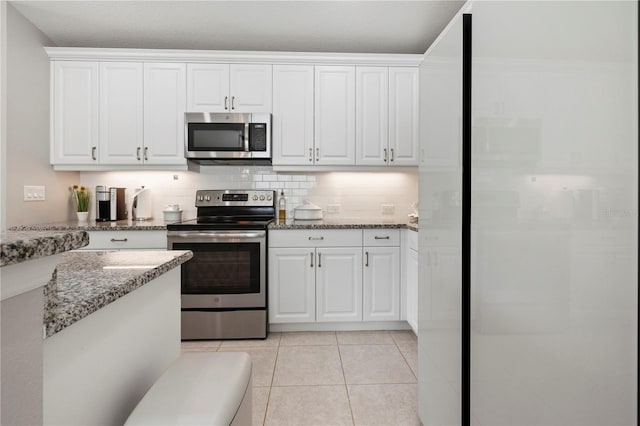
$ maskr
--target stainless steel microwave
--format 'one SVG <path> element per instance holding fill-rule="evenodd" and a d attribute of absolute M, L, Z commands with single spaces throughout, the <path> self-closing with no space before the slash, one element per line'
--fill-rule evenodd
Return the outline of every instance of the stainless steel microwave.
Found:
<path fill-rule="evenodd" d="M 202 163 L 214 163 L 223 161 L 236 162 L 240 160 L 271 162 L 271 113 L 224 113 L 186 112 L 185 117 L 185 157 L 190 160 Z"/>

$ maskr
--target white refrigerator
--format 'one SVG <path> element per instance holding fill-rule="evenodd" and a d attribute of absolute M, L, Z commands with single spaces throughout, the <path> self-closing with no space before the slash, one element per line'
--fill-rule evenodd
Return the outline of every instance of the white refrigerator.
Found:
<path fill-rule="evenodd" d="M 637 425 L 638 290 L 638 3 L 634 1 L 480 1 L 467 3 L 426 53 L 420 72 L 419 282 L 418 381 L 419 416 L 424 425 Z"/>

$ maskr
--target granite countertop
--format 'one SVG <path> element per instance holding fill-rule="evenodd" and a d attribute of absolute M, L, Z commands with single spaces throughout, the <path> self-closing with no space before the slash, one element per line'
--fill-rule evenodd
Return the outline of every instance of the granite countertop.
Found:
<path fill-rule="evenodd" d="M 49 256 L 83 247 L 89 244 L 89 234 L 82 230 L 69 229 L 63 230 L 47 230 L 41 228 L 31 231 L 25 230 L 3 232 L 0 236 L 0 247 L 1 251 L 0 262 L 1 267 L 43 257 Z"/>
<path fill-rule="evenodd" d="M 64 253 L 51 279 L 44 289 L 45 300 L 44 324 L 47 338 L 51 336 L 114 301 L 194 257 L 192 251 L 122 251 L 74 252 Z"/>
<path fill-rule="evenodd" d="M 269 230 L 306 229 L 390 229 L 397 228 L 401 229 L 405 228 L 418 231 L 418 224 L 396 219 L 366 218 L 359 217 L 349 218 L 339 217 L 341 218 L 325 218 L 321 220 L 297 220 L 289 219 L 284 222 L 277 220 L 269 226 Z"/>
<path fill-rule="evenodd" d="M 336 217 L 319 220 L 296 220 L 290 219 L 283 223 L 277 220 L 269 226 L 269 230 L 300 229 L 353 229 L 376 228 L 405 228 L 418 231 L 418 224 L 396 219 L 366 218 L 358 217 L 348 218 Z M 10 229 L 15 230 L 70 230 L 101 231 L 159 230 L 167 230 L 167 222 L 160 220 L 143 221 L 139 222 L 127 220 L 112 222 L 101 222 L 89 221 L 85 225 L 76 221 L 17 226 Z"/>
<path fill-rule="evenodd" d="M 86 223 L 82 223 L 75 220 L 71 221 L 40 224 L 15 226 L 9 229 L 15 231 L 51 230 L 73 230 L 96 231 L 107 231 L 154 230 L 167 230 L 167 222 L 162 219 L 154 219 L 146 221 L 134 221 L 126 219 L 124 220 L 109 222 L 97 222 L 94 220 L 90 220 Z"/>

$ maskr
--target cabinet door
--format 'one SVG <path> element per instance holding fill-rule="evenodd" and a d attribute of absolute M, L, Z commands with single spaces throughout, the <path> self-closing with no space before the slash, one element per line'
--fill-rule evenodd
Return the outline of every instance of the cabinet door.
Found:
<path fill-rule="evenodd" d="M 145 164 L 159 164 L 182 165 L 186 163 L 184 155 L 184 116 L 186 104 L 186 64 L 172 63 L 145 63 L 144 68 L 144 144 L 143 155 Z"/>
<path fill-rule="evenodd" d="M 368 321 L 399 320 L 400 316 L 399 312 L 400 274 L 400 247 L 365 247 L 363 287 L 363 301 L 364 307 L 363 320 Z"/>
<path fill-rule="evenodd" d="M 406 320 L 416 335 L 418 332 L 418 267 L 418 252 L 410 248 L 407 252 L 406 275 L 406 298 L 405 302 L 406 306 Z"/>
<path fill-rule="evenodd" d="M 269 323 L 290 323 L 315 322 L 315 248 L 269 248 L 269 287 L 268 291 L 269 305 Z"/>
<path fill-rule="evenodd" d="M 343 321 L 362 321 L 362 248 L 317 248 L 316 283 L 316 309 L 318 322 Z"/>
<path fill-rule="evenodd" d="M 389 143 L 390 153 L 389 164 L 401 166 L 408 165 L 413 166 L 418 165 L 418 152 L 419 140 L 418 136 L 419 122 L 419 99 L 418 68 L 406 67 L 391 67 L 389 71 L 390 98 L 389 111 Z"/>
<path fill-rule="evenodd" d="M 229 64 L 187 64 L 187 110 L 190 112 L 225 112 L 229 110 Z"/>
<path fill-rule="evenodd" d="M 52 133 L 51 160 L 52 164 L 97 164 L 98 134 L 98 62 L 71 61 L 53 62 L 52 77 L 52 108 L 51 117 Z"/>
<path fill-rule="evenodd" d="M 143 134 L 143 63 L 119 62 L 101 62 L 100 66 L 99 135 L 99 164 L 142 164 Z"/>
<path fill-rule="evenodd" d="M 315 66 L 315 163 L 321 165 L 355 165 L 355 67 L 349 66 Z"/>
<path fill-rule="evenodd" d="M 231 64 L 230 69 L 230 107 L 231 111 L 242 112 L 272 112 L 272 65 Z"/>
<path fill-rule="evenodd" d="M 314 130 L 314 66 L 274 65 L 273 70 L 273 165 L 306 165 L 313 164 Z"/>
<path fill-rule="evenodd" d="M 389 110 L 389 76 L 387 67 L 356 67 L 356 165 L 385 165 L 389 161 L 388 140 L 389 130 L 388 126 Z"/>

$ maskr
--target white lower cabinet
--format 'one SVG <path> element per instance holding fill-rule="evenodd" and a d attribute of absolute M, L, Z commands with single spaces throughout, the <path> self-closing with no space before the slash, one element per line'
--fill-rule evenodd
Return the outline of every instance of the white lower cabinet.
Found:
<path fill-rule="evenodd" d="M 417 232 L 407 230 L 406 248 L 405 253 L 405 276 L 404 280 L 405 286 L 405 313 L 407 322 L 415 333 L 418 334 L 418 269 L 419 269 Z"/>
<path fill-rule="evenodd" d="M 315 249 L 297 248 L 273 248 L 269 247 L 269 286 L 268 290 L 269 304 L 269 323 L 285 323 L 290 322 L 294 323 L 315 322 L 315 293 L 316 281 L 314 261 L 315 257 Z"/>
<path fill-rule="evenodd" d="M 400 320 L 400 231 L 396 229 L 364 229 L 364 235 L 363 292 L 364 313 L 362 318 L 366 321 L 377 321 Z"/>
<path fill-rule="evenodd" d="M 336 321 L 362 321 L 362 230 L 277 230 L 269 232 L 269 323 L 329 322 Z"/>
<path fill-rule="evenodd" d="M 269 323 L 325 323 L 329 322 L 400 321 L 400 280 L 401 276 L 400 229 L 337 230 L 277 230 L 269 232 Z"/>
<path fill-rule="evenodd" d="M 362 321 L 362 252 L 361 247 L 347 247 L 343 248 L 316 248 L 317 257 L 316 278 L 316 322 L 343 321 Z"/>

